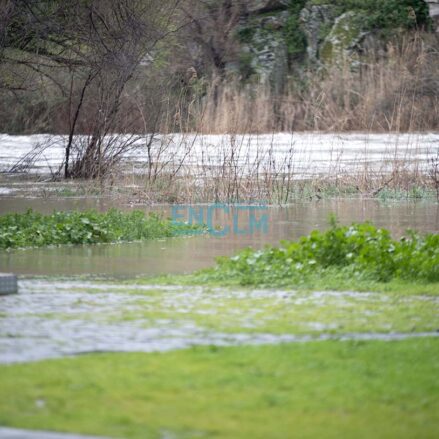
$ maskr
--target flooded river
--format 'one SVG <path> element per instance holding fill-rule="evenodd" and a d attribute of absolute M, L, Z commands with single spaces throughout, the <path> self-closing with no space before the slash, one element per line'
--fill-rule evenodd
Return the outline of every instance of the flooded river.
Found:
<path fill-rule="evenodd" d="M 328 175 L 357 172 L 365 169 L 385 172 L 403 164 L 406 170 L 428 168 L 430 160 L 435 158 L 439 150 L 439 133 L 388 133 L 384 134 L 362 133 L 333 133 L 299 132 L 297 133 L 279 133 L 255 135 L 222 135 L 176 134 L 157 136 L 151 148 L 152 159 L 174 166 L 180 166 L 184 163 L 186 169 L 190 168 L 194 170 L 200 166 L 210 170 L 227 163 L 238 166 L 240 170 L 249 171 L 255 167 L 271 169 L 274 162 L 278 163 L 291 162 L 291 171 L 297 179 L 323 174 Z M 14 168 L 18 171 L 22 166 L 34 173 L 44 173 L 55 171 L 59 168 L 63 161 L 67 136 L 34 135 L 14 136 L 0 133 L 0 172 Z M 139 172 L 143 172 L 148 161 L 146 145 L 150 137 L 142 138 L 140 135 L 134 143 L 135 147 L 124 153 L 124 160 Z"/>
<path fill-rule="evenodd" d="M 261 230 L 251 234 L 247 233 L 237 234 L 233 226 L 233 215 L 238 214 L 239 231 L 248 231 L 249 212 L 231 209 L 227 215 L 221 208 L 214 211 L 214 224 L 222 229 L 229 226 L 230 232 L 221 237 L 207 236 L 182 237 L 130 243 L 83 246 L 68 246 L 5 251 L 0 251 L 0 271 L 29 275 L 76 275 L 87 274 L 117 277 L 130 277 L 140 275 L 156 275 L 170 273 L 186 273 L 213 265 L 215 257 L 233 254 L 243 247 L 251 246 L 255 248 L 260 248 L 267 244 L 277 244 L 284 239 L 295 239 L 308 233 L 314 229 L 326 229 L 329 216 L 333 212 L 344 225 L 354 222 L 370 221 L 379 226 L 390 229 L 394 236 L 400 236 L 409 228 L 423 232 L 439 232 L 439 204 L 432 202 L 397 202 L 385 203 L 375 200 L 353 199 L 339 199 L 302 202 L 298 202 L 287 207 L 269 207 L 266 211 L 268 228 L 265 233 Z M 94 198 L 70 199 L 43 199 L 0 197 L 0 215 L 9 212 L 22 212 L 29 208 L 48 214 L 54 210 L 95 209 L 106 210 L 111 207 L 117 207 L 128 210 L 133 208 L 110 200 Z M 147 211 L 158 211 L 170 217 L 171 206 L 163 205 L 154 207 L 138 206 L 134 208 Z M 185 214 L 184 206 L 180 213 Z"/>
<path fill-rule="evenodd" d="M 390 229 L 396 237 L 410 228 L 423 232 L 437 232 L 439 228 L 439 205 L 433 202 L 403 202 L 384 204 L 376 200 L 344 199 L 299 202 L 283 208 L 271 207 L 266 211 L 268 218 L 268 233 L 240 234 L 231 232 L 221 237 L 201 236 L 125 244 L 82 246 L 5 251 L 0 251 L 0 270 L 29 275 L 69 275 L 90 274 L 123 277 L 169 273 L 184 273 L 212 265 L 216 256 L 229 255 L 246 246 L 261 247 L 267 244 L 276 244 L 283 239 L 295 239 L 313 230 L 327 227 L 329 214 L 334 213 L 342 223 L 370 220 L 376 224 Z M 295 176 L 316 173 L 336 174 L 353 172 L 360 166 L 380 167 L 402 162 L 419 168 L 426 166 L 439 150 L 439 133 L 385 134 L 355 133 L 330 134 L 320 133 L 277 133 L 272 135 L 219 136 L 209 135 L 174 135 L 158 138 L 155 145 L 159 147 L 166 140 L 166 150 L 162 153 L 178 161 L 181 154 L 187 157 L 189 167 L 195 167 L 208 157 L 209 165 L 216 166 L 232 154 L 235 166 L 244 167 L 252 163 L 284 159 L 294 153 Z M 0 215 L 10 212 L 23 212 L 30 208 L 45 213 L 61 210 L 91 209 L 106 210 L 111 207 L 132 208 L 113 200 L 98 198 L 52 198 L 48 182 L 25 182 L 28 194 L 33 195 L 33 189 L 39 193 L 47 189 L 49 198 L 17 197 L 21 179 L 6 175 L 0 185 Z M 14 136 L 2 134 L 0 138 L 0 172 L 9 169 L 38 144 L 41 148 L 28 169 L 37 174 L 57 169 L 62 162 L 65 137 L 44 135 Z M 138 148 L 130 152 L 125 158 L 144 171 L 146 157 L 140 137 Z M 215 212 L 215 225 L 222 228 L 232 225 L 235 211 L 225 212 L 218 208 Z M 170 215 L 171 206 L 144 207 L 140 205 L 135 208 L 165 212 Z M 240 227 L 248 224 L 248 211 L 238 212 Z"/>
<path fill-rule="evenodd" d="M 327 229 L 329 216 L 334 214 L 342 224 L 368 221 L 389 229 L 396 238 L 410 228 L 422 232 L 439 232 L 439 203 L 432 201 L 409 201 L 387 202 L 361 198 L 295 202 L 285 207 L 267 207 L 256 211 L 259 220 L 266 214 L 265 227 L 251 231 L 251 210 L 234 207 L 229 209 L 219 206 L 213 210 L 213 224 L 221 236 L 206 235 L 114 244 L 68 246 L 0 251 L 0 271 L 19 274 L 19 294 L 0 298 L 0 362 L 21 362 L 101 351 L 163 351 L 203 344 L 228 345 L 273 343 L 336 339 L 345 340 L 393 340 L 411 337 L 438 336 L 437 297 L 398 297 L 385 294 L 318 292 L 310 294 L 291 291 L 212 289 L 208 287 L 163 287 L 132 284 L 115 280 L 144 276 L 189 273 L 212 265 L 216 257 L 232 255 L 244 247 L 260 248 L 287 239 L 297 239 L 315 229 Z M 424 166 L 438 147 L 439 135 L 400 136 L 324 135 L 300 135 L 293 138 L 281 134 L 274 138 L 258 137 L 262 150 L 275 141 L 277 154 L 287 153 L 294 143 L 304 173 L 307 166 L 313 172 L 349 172 L 366 161 L 382 166 L 388 160 L 408 159 L 416 166 Z M 24 182 L 6 175 L 0 185 L 0 215 L 32 209 L 46 214 L 56 211 L 96 209 L 104 212 L 112 207 L 128 210 L 139 209 L 171 216 L 173 205 L 128 205 L 128 200 L 93 197 L 54 197 L 47 182 Z M 40 138 L 32 136 L 0 136 L 0 171 L 8 168 Z M 34 165 L 33 172 L 47 172 L 47 167 L 56 168 L 60 162 L 62 150 L 59 143 L 43 151 Z M 213 145 L 220 153 L 219 137 L 211 136 L 194 143 L 194 165 L 198 155 Z M 207 204 L 191 206 L 203 222 L 207 222 Z M 182 221 L 188 219 L 190 207 L 181 205 L 178 209 Z M 137 163 L 142 163 L 142 154 L 130 158 Z M 22 183 L 26 186 L 25 197 L 18 189 Z M 337 169 L 331 168 L 336 161 Z"/>

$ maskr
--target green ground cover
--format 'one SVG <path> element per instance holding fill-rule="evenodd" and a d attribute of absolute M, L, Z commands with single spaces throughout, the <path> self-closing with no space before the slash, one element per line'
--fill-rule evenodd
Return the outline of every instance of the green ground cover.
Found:
<path fill-rule="evenodd" d="M 161 354 L 105 354 L 0 367 L 0 425 L 78 432 L 128 438 L 296 438 L 414 438 L 436 438 L 439 427 L 439 340 L 431 338 L 393 342 L 318 342 L 269 346 L 222 348 L 206 347 Z"/>
<path fill-rule="evenodd" d="M 181 283 L 282 287 L 286 286 L 305 289 L 350 289 L 375 291 L 404 289 L 403 291 L 433 293 L 438 292 L 439 278 L 439 234 L 427 234 L 423 236 L 413 232 L 398 240 L 392 239 L 389 231 L 376 227 L 369 223 L 340 226 L 332 219 L 330 229 L 324 232 L 315 231 L 296 242 L 283 241 L 279 247 L 267 247 L 262 250 L 245 249 L 232 257 L 220 257 L 215 267 L 204 270 L 187 277 L 173 278 Z M 167 280 L 172 283 L 172 277 Z"/>
<path fill-rule="evenodd" d="M 155 238 L 171 237 L 176 235 L 189 234 L 199 227 L 182 224 L 175 224 L 170 220 L 153 213 L 148 215 L 141 211 L 124 212 L 112 209 L 104 213 L 91 210 L 83 212 L 55 212 L 50 215 L 44 215 L 30 210 L 22 214 L 16 213 L 0 216 L 0 249 L 23 247 L 36 247 L 52 245 L 75 244 L 91 244 L 143 240 Z"/>

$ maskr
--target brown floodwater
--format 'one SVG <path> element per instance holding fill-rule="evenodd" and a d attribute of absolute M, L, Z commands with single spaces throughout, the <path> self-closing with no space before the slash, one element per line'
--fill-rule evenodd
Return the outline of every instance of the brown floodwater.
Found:
<path fill-rule="evenodd" d="M 439 232 L 439 204 L 431 202 L 401 202 L 383 203 L 376 200 L 354 199 L 336 199 L 293 203 L 286 207 L 270 207 L 266 210 L 255 210 L 255 217 L 260 220 L 262 213 L 267 215 L 267 231 L 256 230 L 249 234 L 249 210 L 232 208 L 227 214 L 222 207 L 213 211 L 213 223 L 220 231 L 228 227 L 230 231 L 222 236 L 196 236 L 154 240 L 142 242 L 85 246 L 68 246 L 5 251 L 0 251 L 0 271 L 28 275 L 75 275 L 86 274 L 122 277 L 171 273 L 186 273 L 212 265 L 216 257 L 233 254 L 244 247 L 260 248 L 267 244 L 276 244 L 283 239 L 296 239 L 315 229 L 324 229 L 328 227 L 328 216 L 334 213 L 342 224 L 369 220 L 379 226 L 389 228 L 394 236 L 400 236 L 409 228 L 423 232 Z M 123 206 L 113 200 L 93 198 L 73 198 L 51 199 L 0 197 L 0 214 L 11 212 L 22 212 L 30 208 L 46 214 L 56 210 L 91 209 L 106 210 L 111 207 L 162 212 L 169 216 L 171 212 L 171 206 Z M 199 214 L 202 207 L 206 223 L 207 206 L 196 206 L 194 212 Z M 188 210 L 183 207 L 178 211 L 185 219 L 188 215 Z M 234 225 L 234 214 L 237 219 Z"/>

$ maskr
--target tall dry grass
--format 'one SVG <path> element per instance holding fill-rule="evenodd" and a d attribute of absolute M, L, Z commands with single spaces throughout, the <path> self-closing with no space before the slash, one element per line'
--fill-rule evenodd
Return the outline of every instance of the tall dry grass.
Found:
<path fill-rule="evenodd" d="M 272 84 L 219 78 L 187 78 L 173 77 L 165 72 L 156 73 L 140 69 L 121 96 L 121 116 L 113 123 L 112 132 L 151 133 L 191 132 L 210 133 L 235 133 L 288 132 L 313 130 L 336 131 L 407 132 L 439 129 L 439 35 L 431 33 L 408 33 L 395 38 L 384 47 L 374 43 L 360 56 L 360 64 L 354 67 L 350 64 L 321 68 L 299 66 L 294 70 L 302 72 L 286 81 L 282 94 L 274 93 Z M 0 89 L 0 97 L 5 104 L 0 108 L 0 123 L 4 132 L 39 133 L 44 132 L 61 134 L 68 132 L 71 114 L 70 105 L 63 96 L 57 96 L 57 87 L 46 78 L 34 74 L 28 78 L 28 88 L 36 90 L 19 96 Z M 90 90 L 77 124 L 77 133 L 89 134 L 91 122 L 98 111 L 96 90 Z M 65 88 L 69 83 L 68 72 L 62 70 L 49 73 Z"/>
<path fill-rule="evenodd" d="M 428 169 L 417 167 L 416 150 L 403 158 L 395 152 L 406 145 L 395 145 L 381 159 L 380 167 L 371 167 L 367 155 L 367 139 L 365 148 L 364 165 L 354 173 L 344 170 L 341 156 L 334 157 L 325 175 L 303 175 L 293 133 L 290 148 L 282 155 L 277 154 L 278 147 L 274 140 L 255 151 L 249 140 L 237 134 L 244 133 L 296 132 L 309 130 L 318 131 L 411 132 L 439 129 L 439 36 L 431 34 L 424 35 L 416 33 L 405 36 L 388 44 L 385 48 L 373 47 L 363 54 L 361 64 L 355 68 L 348 64 L 304 72 L 300 80 L 291 78 L 282 95 L 274 95 L 269 84 L 243 84 L 236 80 L 227 83 L 213 79 L 201 97 L 186 87 L 171 91 L 165 100 L 165 87 L 152 86 L 150 93 L 135 87 L 124 94 L 122 117 L 119 123 L 125 133 L 136 132 L 136 153 L 147 155 L 147 163 L 132 171 L 109 166 L 105 176 L 111 188 L 118 180 L 136 175 L 142 182 L 128 185 L 135 186 L 141 200 L 175 202 L 229 202 L 241 200 L 263 200 L 283 204 L 302 196 L 320 197 L 322 193 L 353 193 L 365 196 L 375 196 L 387 190 L 401 190 L 408 193 L 420 187 L 436 191 L 439 198 L 439 156 L 432 156 Z M 228 133 L 214 151 L 207 144 L 199 146 L 199 137 L 204 133 L 221 134 Z M 202 149 L 196 155 L 196 147 Z"/>
<path fill-rule="evenodd" d="M 331 131 L 347 131 L 351 130 L 381 132 L 395 131 L 402 132 L 433 130 L 439 129 L 439 39 L 438 35 L 414 33 L 406 35 L 387 44 L 386 48 L 372 47 L 363 54 L 360 65 L 353 67 L 350 63 L 304 72 L 300 80 L 290 79 L 282 95 L 273 95 L 270 84 L 256 84 L 243 86 L 237 81 L 218 83 L 213 81 L 206 94 L 197 106 L 192 106 L 194 125 L 191 129 L 206 133 L 229 133 L 318 130 Z"/>

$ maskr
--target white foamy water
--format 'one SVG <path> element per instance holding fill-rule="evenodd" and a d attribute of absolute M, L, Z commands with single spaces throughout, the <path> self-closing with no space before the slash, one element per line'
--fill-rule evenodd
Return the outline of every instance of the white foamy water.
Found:
<path fill-rule="evenodd" d="M 388 172 L 397 166 L 401 169 L 427 169 L 430 160 L 439 154 L 439 133 L 382 134 L 354 133 L 331 134 L 327 133 L 278 133 L 259 135 L 211 135 L 177 134 L 157 137 L 152 148 L 153 160 L 175 167 L 183 163 L 186 169 L 202 169 L 213 173 L 224 163 L 250 172 L 257 167 L 261 173 L 276 169 L 286 171 L 287 169 L 299 176 L 326 174 L 334 175 L 357 172 L 366 169 L 373 171 Z M 0 171 L 8 171 L 27 154 L 39 146 L 39 152 L 30 168 L 32 172 L 42 173 L 58 169 L 63 161 L 66 136 L 33 135 L 27 136 L 14 136 L 3 134 L 0 137 Z M 139 137 L 135 143 L 135 148 L 125 153 L 124 159 L 133 164 L 137 171 L 145 167 L 148 161 L 146 146 L 146 139 Z"/>

